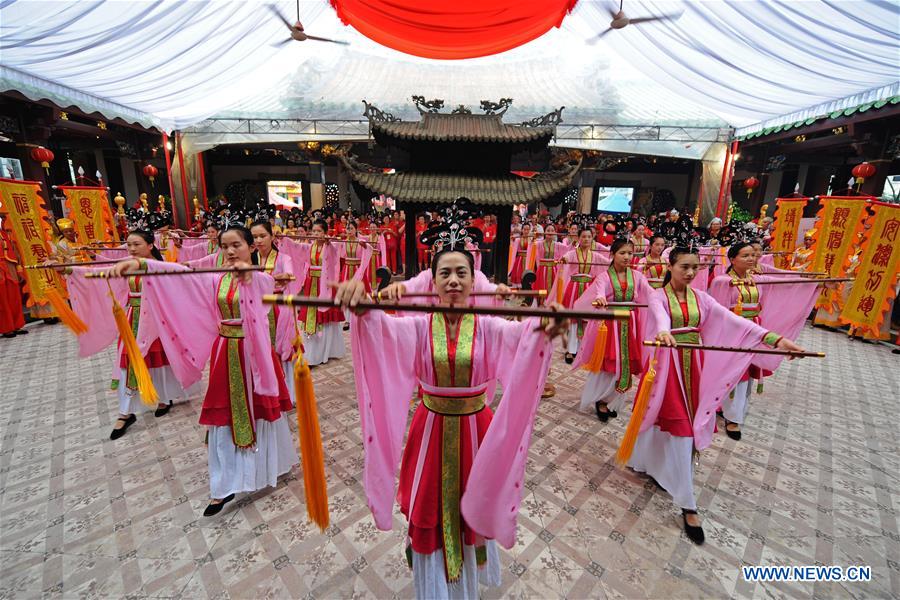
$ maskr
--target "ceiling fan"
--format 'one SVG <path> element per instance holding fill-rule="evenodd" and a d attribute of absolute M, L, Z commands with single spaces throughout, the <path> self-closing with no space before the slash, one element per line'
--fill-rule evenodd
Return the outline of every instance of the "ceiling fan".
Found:
<path fill-rule="evenodd" d="M 682 13 L 667 14 L 655 17 L 647 17 L 629 18 L 625 13 L 623 9 L 624 0 L 620 0 L 619 11 L 609 11 L 612 19 L 608 28 L 593 38 L 589 39 L 589 43 L 595 42 L 613 30 L 617 30 L 622 29 L 629 25 L 636 25 L 640 23 L 659 21 L 668 21 L 678 19 Z"/>
<path fill-rule="evenodd" d="M 269 9 L 290 31 L 290 37 L 271 46 L 280 47 L 292 41 L 304 41 L 309 40 L 327 42 L 344 45 L 349 45 L 349 42 L 310 35 L 306 33 L 302 24 L 299 19 L 300 11 L 299 0 L 297 0 L 297 19 L 295 23 L 291 24 L 288 20 L 278 9 L 275 5 L 271 4 L 267 5 Z"/>

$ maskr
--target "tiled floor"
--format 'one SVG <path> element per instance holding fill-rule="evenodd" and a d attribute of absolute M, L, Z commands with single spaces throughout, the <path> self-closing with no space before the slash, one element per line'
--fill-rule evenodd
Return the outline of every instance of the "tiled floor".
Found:
<path fill-rule="evenodd" d="M 805 347 L 828 351 L 828 359 L 788 363 L 766 386 L 764 397 L 754 399 L 743 441 L 736 443 L 719 434 L 702 457 L 695 482 L 708 540 L 696 548 L 682 535 L 679 515 L 667 495 L 641 476 L 614 467 L 611 458 L 625 424 L 621 417 L 607 425 L 574 410 L 584 377 L 557 360 L 551 374 L 559 394 L 541 405 L 527 468 L 527 496 L 522 504 L 517 545 L 502 554 L 503 586 L 483 591 L 484 597 L 591 598 L 717 598 L 740 597 L 887 598 L 900 596 L 900 446 L 896 425 L 900 411 L 900 358 L 883 347 L 848 341 L 844 335 L 807 328 L 800 337 Z M 302 480 L 294 478 L 274 489 L 241 498 L 216 518 L 202 518 L 208 490 L 203 430 L 197 423 L 200 399 L 177 406 L 165 417 L 144 416 L 117 442 L 107 440 L 116 411 L 115 395 L 107 390 L 111 353 L 78 360 L 75 341 L 61 326 L 35 325 L 27 337 L 0 341 L 0 598 L 65 597 L 302 598 L 411 597 L 411 576 L 403 559 L 404 521 L 398 514 L 391 534 L 375 530 L 361 487 L 362 454 L 349 358 L 313 370 L 326 449 L 332 525 L 323 535 L 306 521 Z M 740 579 L 740 565 L 871 565 L 871 583 L 755 584 Z"/>

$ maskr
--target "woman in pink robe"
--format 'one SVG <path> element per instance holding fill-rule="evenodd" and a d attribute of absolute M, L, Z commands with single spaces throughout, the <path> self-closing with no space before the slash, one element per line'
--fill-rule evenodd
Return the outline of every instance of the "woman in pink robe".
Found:
<path fill-rule="evenodd" d="M 294 269 L 303 270 L 303 277 L 297 279 L 302 283 L 301 294 L 326 299 L 334 298 L 334 286 L 339 282 L 340 268 L 340 255 L 339 244 L 333 244 L 326 237 L 327 223 L 321 219 L 314 221 L 310 234 L 316 238 L 312 243 L 298 243 L 282 237 L 282 249 L 292 256 Z M 342 311 L 335 307 L 326 308 L 302 307 L 298 312 L 299 327 L 302 334 L 304 355 L 310 366 L 314 366 L 325 363 L 330 359 L 343 357 L 345 352 L 342 325 L 344 318 Z"/>
<path fill-rule="evenodd" d="M 153 318 L 143 299 L 142 291 L 145 280 L 139 276 L 112 280 L 88 279 L 83 276 L 89 272 L 105 270 L 86 267 L 72 267 L 67 279 L 73 311 L 85 322 L 90 324 L 89 331 L 78 337 L 81 357 L 90 356 L 102 350 L 117 340 L 116 363 L 112 382 L 119 399 L 119 415 L 109 438 L 114 440 L 120 438 L 136 420 L 136 415 L 150 410 L 140 397 L 134 371 L 129 361 L 112 316 L 112 298 L 108 295 L 111 290 L 117 302 L 125 309 L 128 323 L 135 336 L 145 340 L 140 348 L 159 398 L 154 416 L 160 417 L 168 413 L 175 398 L 182 398 L 188 394 L 177 381 L 170 367 L 170 361 L 162 344 Z M 130 256 L 135 259 L 162 259 L 160 252 L 153 244 L 155 238 L 149 232 L 137 230 L 128 234 L 126 245 Z"/>
<path fill-rule="evenodd" d="M 557 240 L 556 229 L 554 225 L 548 224 L 542 237 L 535 241 L 536 263 L 536 278 L 533 289 L 547 291 L 551 288 L 556 277 L 557 262 L 571 249 Z"/>
<path fill-rule="evenodd" d="M 265 272 L 271 275 L 275 281 L 274 293 L 296 294 L 299 290 L 299 284 L 295 275 L 292 260 L 288 254 L 280 252 L 275 245 L 271 225 L 268 220 L 258 220 L 251 224 L 250 231 L 253 237 L 255 260 L 256 264 L 264 267 Z M 294 342 L 298 335 L 296 323 L 296 311 L 291 307 L 275 305 L 268 313 L 268 317 L 270 340 L 281 362 L 282 368 L 285 374 L 292 372 L 292 361 L 295 355 Z M 292 404 L 296 402 L 292 386 L 288 386 Z"/>
<path fill-rule="evenodd" d="M 630 310 L 630 319 L 626 321 L 611 321 L 606 323 L 607 331 L 604 348 L 595 349 L 601 322 L 595 321 L 587 325 L 581 350 L 572 368 L 591 366 L 593 355 L 598 351 L 602 353 L 602 363 L 596 366 L 600 369 L 589 373 L 581 397 L 580 410 L 585 411 L 593 409 L 601 422 L 617 417 L 617 411 L 625 405 L 624 393 L 631 389 L 634 377 L 643 371 L 643 309 Z M 645 304 L 653 291 L 646 279 L 638 270 L 632 268 L 632 243 L 624 238 L 617 238 L 611 246 L 610 255 L 612 265 L 594 281 L 591 286 L 574 305 L 575 310 L 591 310 L 595 302 L 602 308 L 609 302 L 631 302 Z"/>
<path fill-rule="evenodd" d="M 716 277 L 709 288 L 709 294 L 728 310 L 765 328 L 778 331 L 789 338 L 797 337 L 812 308 L 820 289 L 812 279 L 807 283 L 765 285 L 765 282 L 775 282 L 785 278 L 751 274 L 757 267 L 758 252 L 751 243 L 741 242 L 732 245 L 726 253 L 730 266 L 724 274 Z M 780 363 L 780 357 L 756 356 L 729 396 L 722 401 L 722 410 L 727 435 L 734 440 L 741 440 L 741 427 L 746 417 L 754 379 L 761 383 L 763 378 L 771 375 Z M 732 284 L 746 281 L 751 283 L 740 285 Z"/>
<path fill-rule="evenodd" d="M 593 229 L 589 227 L 582 227 L 579 232 L 579 246 L 567 252 L 560 260 L 563 264 L 559 267 L 556 279 L 547 296 L 552 300 L 561 299 L 561 303 L 567 308 L 572 308 L 577 300 L 581 297 L 609 263 L 601 251 L 594 250 Z M 567 337 L 565 361 L 571 365 L 579 351 L 586 325 L 586 321 L 578 321 L 571 324 Z"/>
<path fill-rule="evenodd" d="M 671 495 L 676 506 L 682 509 L 685 532 L 692 541 L 702 545 L 704 538 L 693 489 L 693 453 L 709 446 L 715 426 L 716 409 L 753 359 L 752 353 L 712 352 L 677 348 L 677 343 L 698 343 L 731 347 L 752 348 L 764 344 L 785 350 L 803 351 L 796 344 L 728 311 L 706 293 L 693 291 L 689 285 L 699 273 L 699 257 L 687 249 L 677 248 L 670 253 L 666 285 L 651 296 L 646 332 L 664 346 L 656 350 L 656 375 L 634 449 L 628 464 L 635 471 L 646 473 Z"/>
<path fill-rule="evenodd" d="M 648 281 L 649 285 L 654 289 L 658 289 L 663 286 L 662 281 L 665 275 L 667 268 L 667 261 L 662 255 L 666 247 L 665 237 L 658 235 L 652 235 L 649 239 L 649 244 L 647 248 L 647 254 L 639 260 L 638 267 L 648 280 L 659 280 L 657 281 Z"/>
<path fill-rule="evenodd" d="M 408 551 L 418 598 L 478 598 L 478 582 L 497 586 L 500 581 L 499 558 L 493 540 L 508 548 L 515 544 L 515 522 L 523 491 L 524 467 L 533 422 L 551 356 L 550 337 L 562 329 L 563 323 L 540 327 L 535 319 L 517 322 L 495 317 L 433 314 L 399 317 L 375 311 L 354 315 L 350 333 L 365 454 L 364 487 L 378 529 L 390 530 L 398 461 L 400 465 L 399 489 L 395 495 L 409 522 Z M 445 250 L 434 256 L 431 273 L 442 304 L 464 304 L 474 284 L 474 260 L 468 252 Z M 351 309 L 366 291 L 360 282 L 345 282 L 339 289 L 335 299 Z M 505 391 L 495 416 L 488 407 L 487 388 L 497 378 Z M 405 448 L 402 448 L 411 397 L 418 387 L 424 396 L 414 412 Z"/>
<path fill-rule="evenodd" d="M 513 239 L 511 243 L 510 254 L 511 259 L 508 274 L 509 282 L 514 285 L 520 285 L 525 271 L 533 267 L 532 254 L 532 239 L 531 235 L 532 229 L 529 223 L 522 224 L 521 234 Z"/>
<path fill-rule="evenodd" d="M 208 426 L 210 501 L 203 516 L 214 516 L 238 493 L 255 491 L 277 484 L 277 479 L 300 461 L 284 413 L 292 408 L 284 376 L 269 336 L 268 306 L 262 303 L 262 295 L 273 293 L 275 282 L 271 275 L 259 271 L 241 273 L 202 273 L 172 277 L 158 276 L 144 278 L 144 297 L 164 348 L 171 360 L 172 371 L 182 384 L 188 387 L 200 380 L 204 368 L 209 361 L 209 384 L 200 413 L 200 424 Z M 228 266 L 245 267 L 251 264 L 252 235 L 244 227 L 233 227 L 221 233 L 220 242 Z M 151 272 L 188 270 L 184 265 L 148 260 L 142 264 L 129 259 L 111 270 L 116 275 L 142 266 Z M 141 330 L 137 342 L 142 345 L 146 336 Z"/>

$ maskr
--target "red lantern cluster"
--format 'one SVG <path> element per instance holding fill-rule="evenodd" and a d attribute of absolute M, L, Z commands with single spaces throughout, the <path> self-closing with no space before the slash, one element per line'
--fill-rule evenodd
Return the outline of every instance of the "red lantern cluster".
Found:
<path fill-rule="evenodd" d="M 150 164 L 147 164 L 142 171 L 145 176 L 149 178 L 151 184 L 154 184 L 155 178 L 158 173 L 158 169 L 154 166 Z"/>
<path fill-rule="evenodd" d="M 875 174 L 876 170 L 875 166 L 867 162 L 863 162 L 852 168 L 852 174 L 856 179 L 857 184 L 862 184 L 866 178 L 872 177 Z"/>
<path fill-rule="evenodd" d="M 756 177 L 752 176 L 744 180 L 743 185 L 747 193 L 748 199 L 752 194 L 754 189 L 760 185 L 760 181 Z"/>
<path fill-rule="evenodd" d="M 35 162 L 40 162 L 42 167 L 49 173 L 49 164 L 53 161 L 54 157 L 53 152 L 46 148 L 41 146 L 37 146 L 31 150 L 30 156 Z"/>

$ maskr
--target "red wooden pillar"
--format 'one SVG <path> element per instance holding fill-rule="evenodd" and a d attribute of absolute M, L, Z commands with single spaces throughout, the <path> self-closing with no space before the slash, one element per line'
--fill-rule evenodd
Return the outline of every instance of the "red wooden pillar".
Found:
<path fill-rule="evenodd" d="M 174 203 L 174 186 L 172 176 L 172 169 L 171 156 L 169 148 L 169 138 L 167 133 L 163 132 L 162 137 L 163 146 L 166 165 L 168 183 L 170 195 L 170 209 L 172 213 L 173 225 L 176 229 L 179 225 L 176 207 Z"/>

